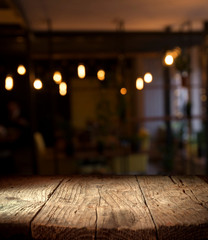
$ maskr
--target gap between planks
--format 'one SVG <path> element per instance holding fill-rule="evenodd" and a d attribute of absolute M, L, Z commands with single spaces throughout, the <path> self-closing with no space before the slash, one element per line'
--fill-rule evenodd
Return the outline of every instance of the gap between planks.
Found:
<path fill-rule="evenodd" d="M 36 217 L 41 211 L 46 204 L 58 188 L 64 180 L 64 178 L 62 178 L 55 188 L 53 190 L 49 195 L 46 201 L 45 202 L 36 213 L 32 218 L 29 225 L 30 226 L 29 231 L 30 231 L 29 234 L 30 238 L 33 239 L 32 234 L 32 232 L 31 227 L 32 223 Z"/>
<path fill-rule="evenodd" d="M 150 209 L 145 198 L 143 191 L 139 183 L 138 176 L 135 175 L 136 181 L 140 190 L 141 191 L 144 202 L 147 207 L 151 218 L 155 228 L 156 236 L 156 240 L 160 239 L 158 237 L 158 233 L 155 221 L 152 214 Z"/>
<path fill-rule="evenodd" d="M 98 226 L 98 208 L 100 205 L 101 197 L 100 190 L 100 186 L 97 186 L 97 188 L 99 196 L 98 205 L 96 207 L 96 212 L 95 227 L 95 235 L 94 236 L 95 240 L 97 240 L 97 236 Z"/>

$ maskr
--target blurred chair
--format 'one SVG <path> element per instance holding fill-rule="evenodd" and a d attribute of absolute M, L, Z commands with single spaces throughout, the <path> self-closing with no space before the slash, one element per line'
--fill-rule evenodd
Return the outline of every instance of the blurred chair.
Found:
<path fill-rule="evenodd" d="M 38 174 L 43 175 L 51 175 L 55 174 L 55 158 L 54 153 L 52 148 L 48 148 L 46 147 L 44 139 L 41 133 L 39 132 L 35 132 L 34 134 L 34 138 L 36 154 L 37 166 Z"/>

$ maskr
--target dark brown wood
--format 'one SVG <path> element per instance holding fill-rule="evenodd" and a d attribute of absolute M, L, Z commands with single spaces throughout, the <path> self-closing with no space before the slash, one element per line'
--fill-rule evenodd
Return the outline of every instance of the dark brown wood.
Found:
<path fill-rule="evenodd" d="M 97 221 L 96 208 L 99 202 L 98 186 L 100 185 L 100 178 L 83 176 L 84 177 L 74 177 L 70 179 L 65 179 L 50 199 L 35 218 L 31 225 L 32 235 L 34 239 L 46 239 L 50 240 L 57 239 L 95 239 L 96 221 Z"/>
<path fill-rule="evenodd" d="M 204 175 L 202 175 L 198 176 L 198 177 L 203 180 L 207 183 L 208 183 L 208 176 Z"/>
<path fill-rule="evenodd" d="M 19 235 L 19 239 L 28 238 L 30 237 L 30 224 L 32 220 L 45 203 L 56 188 L 62 179 L 49 177 L 46 178 L 42 177 L 27 177 L 17 178 L 4 178 L 0 179 L 0 239 L 4 239 L 12 236 L 15 240 Z"/>
<path fill-rule="evenodd" d="M 157 228 L 158 239 L 178 239 L 176 240 L 185 239 L 208 239 L 208 209 L 207 205 L 208 199 L 208 184 L 196 177 L 168 177 L 158 176 L 156 177 L 138 177 L 138 181 L 141 188 L 155 224 Z"/>
<path fill-rule="evenodd" d="M 50 38 L 53 45 L 53 59 L 74 58 L 72 59 L 81 58 L 96 58 L 117 57 L 121 52 L 125 52 L 125 56 L 134 56 L 139 53 L 144 52 L 148 52 L 163 51 L 168 42 L 170 50 L 176 46 L 184 47 L 200 44 L 203 38 L 203 32 L 161 32 L 131 32 L 103 31 L 64 32 L 46 32 L 42 31 L 40 32 L 32 32 L 33 38 L 31 39 L 32 53 L 34 59 L 48 59 L 48 39 Z M 5 28 L 0 28 L 0 52 L 1 56 L 16 56 L 24 54 L 27 52 L 24 41 L 21 42 L 15 37 L 20 35 L 26 38 L 26 32 L 15 29 L 11 29 Z M 189 41 L 191 37 L 192 41 Z"/>
<path fill-rule="evenodd" d="M 145 205 L 145 201 L 142 194 L 137 182 L 136 178 L 133 176 L 118 176 L 116 177 L 111 177 L 103 178 L 101 183 L 98 188 L 99 196 L 100 196 L 99 203 L 97 207 L 97 233 L 96 235 L 97 239 L 156 239 L 156 234 L 155 227 L 150 215 L 148 207 Z"/>
<path fill-rule="evenodd" d="M 174 176 L 170 177 L 166 176 L 73 176 L 64 178 L 44 177 L 4 178 L 0 179 L 0 239 L 11 238 L 27 239 L 30 238 L 38 240 L 51 239 L 133 239 L 171 239 L 188 239 L 208 239 L 208 184 L 201 178 L 194 176 Z"/>

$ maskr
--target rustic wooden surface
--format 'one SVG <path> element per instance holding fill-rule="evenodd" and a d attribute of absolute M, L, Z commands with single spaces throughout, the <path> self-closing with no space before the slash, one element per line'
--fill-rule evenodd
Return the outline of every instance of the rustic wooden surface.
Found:
<path fill-rule="evenodd" d="M 194 176 L 122 176 L 73 176 L 69 177 L 46 177 L 4 178 L 0 179 L 0 239 L 18 239 L 34 239 L 38 240 L 51 239 L 123 239 L 171 239 L 208 239 L 208 183 L 201 178 Z"/>
<path fill-rule="evenodd" d="M 60 178 L 44 177 L 31 177 L 29 178 L 25 177 L 19 178 L 1 178 L 0 181 L 0 239 L 8 238 L 12 236 L 15 238 L 19 237 L 19 239 L 28 238 L 30 237 L 30 224 L 31 222 L 38 212 L 58 186 L 61 180 Z"/>
<path fill-rule="evenodd" d="M 208 185 L 199 178 L 191 177 L 170 177 L 159 176 L 155 177 L 153 182 L 150 177 L 138 177 L 140 185 L 154 221 L 157 231 L 158 239 L 204 239 L 208 238 L 208 209 L 205 205 L 208 200 Z M 201 194 L 201 202 L 200 197 L 196 197 Z M 202 204 L 203 199 L 205 202 Z"/>
<path fill-rule="evenodd" d="M 97 184 L 99 184 L 99 179 L 92 177 L 75 177 L 73 178 L 65 179 L 54 194 L 46 204 L 43 208 L 40 214 L 36 217 L 32 223 L 32 236 L 36 239 L 93 239 L 95 235 L 96 223 L 96 208 L 98 204 L 99 200 L 99 196 L 97 190 Z"/>
<path fill-rule="evenodd" d="M 155 228 L 150 215 L 148 207 L 145 204 L 144 199 L 135 177 L 130 176 L 126 177 L 119 176 L 117 177 L 109 177 L 102 180 L 98 187 L 99 196 L 100 196 L 99 204 L 97 207 L 97 231 L 96 235 L 97 239 L 156 239 Z"/>

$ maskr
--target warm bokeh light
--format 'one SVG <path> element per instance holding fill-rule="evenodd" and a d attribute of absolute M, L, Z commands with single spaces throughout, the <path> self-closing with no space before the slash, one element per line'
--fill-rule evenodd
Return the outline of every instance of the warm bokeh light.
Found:
<path fill-rule="evenodd" d="M 165 56 L 165 60 L 164 60 L 166 65 L 170 66 L 171 65 L 172 65 L 174 60 L 172 55 L 169 54 Z"/>
<path fill-rule="evenodd" d="M 177 47 L 172 51 L 171 55 L 172 55 L 174 59 L 178 57 L 181 53 L 181 49 L 178 47 Z"/>
<path fill-rule="evenodd" d="M 127 89 L 126 88 L 122 88 L 121 87 L 120 92 L 122 95 L 126 95 L 127 91 Z"/>
<path fill-rule="evenodd" d="M 34 88 L 38 90 L 42 89 L 42 83 L 40 79 L 36 79 L 33 84 Z"/>
<path fill-rule="evenodd" d="M 144 82 L 142 78 L 137 78 L 136 83 L 136 87 L 138 90 L 142 90 L 144 87 Z"/>
<path fill-rule="evenodd" d="M 59 71 L 55 71 L 57 72 L 54 72 L 53 76 L 53 80 L 58 84 L 60 84 L 62 80 L 62 76 L 60 72 Z"/>
<path fill-rule="evenodd" d="M 7 76 L 5 80 L 5 89 L 9 91 L 13 89 L 13 78 L 11 76 Z"/>
<path fill-rule="evenodd" d="M 23 75 L 26 73 L 26 69 L 23 65 L 19 65 L 17 69 L 18 74 Z"/>
<path fill-rule="evenodd" d="M 144 76 L 144 81 L 147 83 L 151 83 L 153 79 L 152 74 L 150 73 L 146 73 Z"/>
<path fill-rule="evenodd" d="M 79 79 L 80 78 L 85 78 L 85 73 L 86 75 L 85 70 L 85 66 L 83 65 L 79 65 L 77 69 Z"/>
<path fill-rule="evenodd" d="M 101 81 L 105 80 L 105 71 L 101 69 L 101 71 L 100 69 L 97 73 L 97 78 Z"/>
<path fill-rule="evenodd" d="M 201 97 L 201 101 L 204 102 L 208 101 L 207 100 L 207 97 L 204 93 Z"/>
<path fill-rule="evenodd" d="M 67 93 L 67 84 L 64 82 L 63 82 L 59 84 L 59 92 L 61 96 L 65 96 Z"/>

